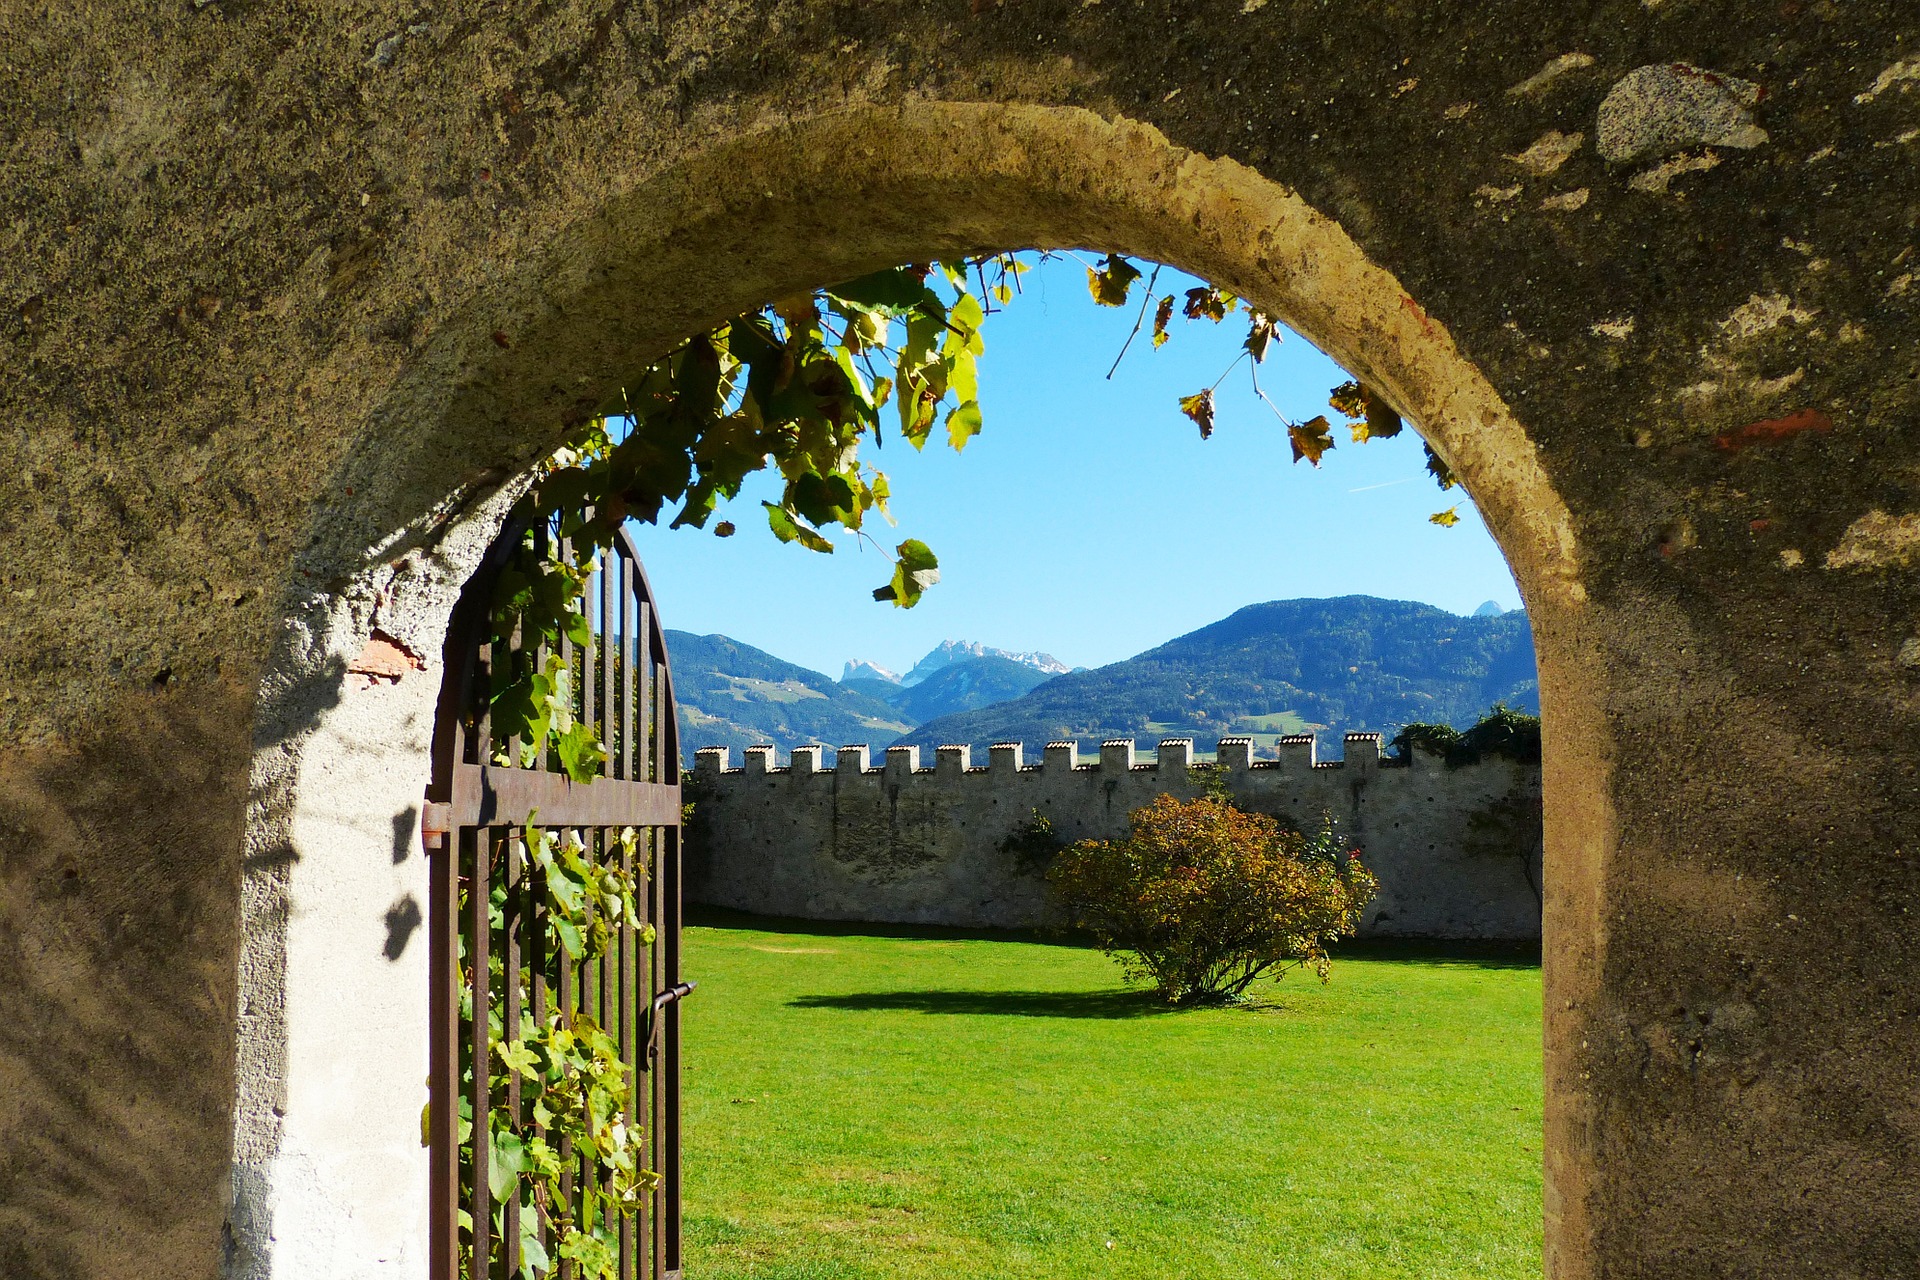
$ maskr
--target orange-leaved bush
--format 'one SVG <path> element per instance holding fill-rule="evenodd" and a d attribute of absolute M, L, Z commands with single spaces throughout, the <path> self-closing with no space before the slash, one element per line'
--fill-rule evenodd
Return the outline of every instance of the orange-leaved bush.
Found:
<path fill-rule="evenodd" d="M 1129 979 L 1149 978 L 1167 1001 L 1187 1004 L 1219 1003 L 1235 998 L 1261 975 L 1305 964 L 1327 981 L 1330 943 L 1353 933 L 1378 884 L 1355 850 L 1343 848 L 1330 821 L 1315 837 L 1288 829 L 1272 817 L 1243 811 L 1217 795 L 1182 801 L 1164 794 L 1130 815 L 1129 832 L 1123 840 L 1078 842 L 1061 852 L 1047 875 L 1074 924 L 1090 932 L 1104 951 L 1125 963 Z"/>

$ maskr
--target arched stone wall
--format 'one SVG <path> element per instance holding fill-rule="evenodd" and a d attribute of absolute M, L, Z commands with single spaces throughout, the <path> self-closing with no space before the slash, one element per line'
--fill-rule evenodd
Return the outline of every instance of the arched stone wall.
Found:
<path fill-rule="evenodd" d="M 312 902 L 399 903 L 393 851 L 377 838 L 336 861 L 302 850 L 297 817 L 361 711 L 347 673 L 378 591 L 485 525 L 483 501 L 619 375 L 689 330 L 768 296 L 905 257 L 1010 244 L 1092 243 L 1174 261 L 1267 304 L 1392 394 L 1462 471 L 1509 553 L 1533 611 L 1548 721 L 1548 1273 L 1554 1276 L 1910 1275 L 1920 1212 L 1910 1069 L 1920 1044 L 1911 992 L 1920 818 L 1920 453 L 1913 376 L 1915 18 L 1871 5 L 1744 14 L 1614 2 L 1575 14 L 1521 0 L 1463 9 L 1267 4 L 691 5 L 668 14 L 606 0 L 444 15 L 371 6 L 317 20 L 291 7 L 220 0 L 208 5 L 51 12 L 5 36 L 19 130 L 5 160 L 13 252 L 0 262 L 1 323 L 19 358 L 0 370 L 0 402 L 23 428 L 0 442 L 0 515 L 8 540 L 0 718 L 17 748 L 0 766 L 0 1127 L 0 1270 L 29 1276 L 197 1275 L 269 1265 L 291 1130 L 317 1126 L 298 1069 L 259 1047 L 303 1042 L 271 1000 L 311 981 L 248 950 Z M 412 1264 L 364 1233 L 331 1236 L 309 1222 L 304 1274 L 406 1274 Z"/>
<path fill-rule="evenodd" d="M 1118 248 L 1184 266 L 1254 299 L 1381 385 L 1459 467 L 1503 538 L 1518 548 L 1517 573 L 1534 610 L 1578 610 L 1581 597 L 1568 518 L 1513 415 L 1391 275 L 1367 259 L 1337 225 L 1246 167 L 1181 152 L 1155 130 L 1070 109 L 926 103 L 879 110 L 840 110 L 729 140 L 623 193 L 483 297 L 484 314 L 520 317 L 505 350 L 525 352 L 504 388 L 570 388 L 572 406 L 601 404 L 635 359 L 761 300 L 931 254 L 1022 246 Z M 423 520 L 454 509 L 462 478 L 444 460 L 479 455 L 507 474 L 557 434 L 566 405 L 505 423 L 475 407 L 488 394 L 448 374 L 481 363 L 499 330 L 455 323 L 445 330 L 443 359 L 424 361 L 375 406 L 341 466 L 340 497 L 320 517 L 324 528 L 352 530 L 306 571 L 351 585 L 303 601 L 265 683 L 248 862 L 262 869 L 244 880 L 240 1005 L 279 1013 L 240 1024 L 234 1237 L 254 1274 L 292 1275 L 358 1248 L 408 1264 L 419 1250 L 396 1247 L 425 1182 L 396 1142 L 415 1133 L 427 1021 L 403 1015 L 425 996 L 417 965 L 371 965 L 372 948 L 340 946 L 343 931 L 370 928 L 394 872 L 352 852 L 375 833 L 404 826 L 426 771 L 434 671 L 385 683 L 354 678 L 350 662 L 376 630 L 437 657 L 448 595 L 443 538 L 419 533 Z M 861 200 L 893 211 L 877 225 L 828 230 L 836 213 Z M 359 1094 L 396 1098 L 383 1115 L 344 1103 Z M 355 1015 L 364 1001 L 397 1011 L 378 1020 Z M 466 519 L 452 527 L 490 529 L 495 521 Z"/>

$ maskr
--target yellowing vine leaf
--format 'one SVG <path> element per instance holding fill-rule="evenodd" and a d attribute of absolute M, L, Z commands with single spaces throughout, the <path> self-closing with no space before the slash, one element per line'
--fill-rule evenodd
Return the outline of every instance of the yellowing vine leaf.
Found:
<path fill-rule="evenodd" d="M 1445 528 L 1453 527 L 1460 522 L 1457 503 L 1455 506 L 1433 514 L 1429 518 L 1429 523 Z"/>
<path fill-rule="evenodd" d="M 950 445 L 957 452 L 962 451 L 966 443 L 982 429 L 982 419 L 977 401 L 967 400 L 949 413 L 946 423 Z"/>
<path fill-rule="evenodd" d="M 776 300 L 771 309 L 792 327 L 803 327 L 817 322 L 819 315 L 813 294 L 809 292 L 796 294 Z"/>
<path fill-rule="evenodd" d="M 1364 397 L 1364 389 L 1357 380 L 1350 380 L 1333 387 L 1329 392 L 1329 403 L 1332 408 L 1346 418 L 1352 420 L 1363 420 L 1365 416 Z"/>
<path fill-rule="evenodd" d="M 494 1045 L 502 1065 L 509 1072 L 523 1076 L 528 1079 L 538 1079 L 538 1058 L 523 1042 L 516 1040 L 504 1040 Z"/>
<path fill-rule="evenodd" d="M 1403 422 L 1397 411 L 1378 393 L 1357 381 L 1350 380 L 1332 389 L 1329 394 L 1329 405 L 1347 418 L 1352 440 L 1357 443 L 1394 438 L 1401 433 Z"/>
<path fill-rule="evenodd" d="M 1186 291 L 1183 313 L 1188 320 L 1208 319 L 1217 323 L 1224 320 L 1227 314 L 1237 309 L 1239 301 L 1235 295 L 1211 286 L 1201 286 Z"/>
<path fill-rule="evenodd" d="M 1210 438 L 1214 428 L 1215 414 L 1215 404 L 1212 390 L 1208 389 L 1195 394 L 1182 397 L 1179 402 L 1182 413 L 1189 417 L 1198 427 L 1202 440 Z"/>
<path fill-rule="evenodd" d="M 1243 346 L 1256 364 L 1263 361 L 1271 342 L 1278 340 L 1277 326 L 1272 319 L 1259 312 L 1250 312 L 1248 337 L 1244 340 Z"/>
<path fill-rule="evenodd" d="M 1125 305 L 1132 283 L 1140 277 L 1141 272 L 1125 258 L 1114 254 L 1107 254 L 1099 268 L 1088 268 L 1089 289 L 1094 301 L 1101 306 L 1118 307 Z"/>
<path fill-rule="evenodd" d="M 1174 296 L 1169 294 L 1160 299 L 1153 317 L 1152 344 L 1156 349 L 1169 340 L 1167 329 L 1172 313 L 1175 301 Z"/>
<path fill-rule="evenodd" d="M 1334 448 L 1329 421 L 1323 414 L 1304 423 L 1288 427 L 1294 463 L 1305 459 L 1317 468 L 1324 453 Z"/>

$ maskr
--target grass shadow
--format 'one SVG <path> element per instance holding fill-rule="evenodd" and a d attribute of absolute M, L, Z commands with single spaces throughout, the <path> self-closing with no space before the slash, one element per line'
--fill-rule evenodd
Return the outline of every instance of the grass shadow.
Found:
<path fill-rule="evenodd" d="M 1541 968 L 1543 947 L 1539 941 L 1515 941 L 1460 939 L 1371 938 L 1343 940 L 1329 951 L 1336 965 L 1344 959 L 1398 962 L 1408 962 L 1488 969 Z"/>
<path fill-rule="evenodd" d="M 1006 1016 L 1075 1019 L 1129 1019 L 1177 1012 L 1149 991 L 998 991 L 920 990 L 800 996 L 788 1001 L 788 1007 L 853 1011 L 892 1011 L 969 1016 Z"/>
<path fill-rule="evenodd" d="M 811 920 L 766 916 L 689 902 L 684 906 L 686 924 L 697 927 L 825 937 L 859 937 L 913 940 L 971 940 L 1026 943 L 1089 950 L 1096 946 L 1087 936 L 1063 929 L 991 929 L 948 926 Z M 1521 942 L 1463 939 L 1371 938 L 1344 940 L 1330 950 L 1336 965 L 1343 959 L 1395 962 L 1419 962 L 1491 969 L 1540 968 L 1543 958 L 1539 941 Z"/>

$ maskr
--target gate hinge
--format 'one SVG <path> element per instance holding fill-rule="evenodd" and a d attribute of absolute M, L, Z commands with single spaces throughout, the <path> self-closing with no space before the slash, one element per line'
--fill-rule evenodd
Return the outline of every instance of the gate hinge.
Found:
<path fill-rule="evenodd" d="M 452 826 L 452 804 L 444 802 L 429 802 L 422 807 L 420 822 L 422 847 L 428 854 L 442 850 L 446 847 L 446 838 Z"/>

